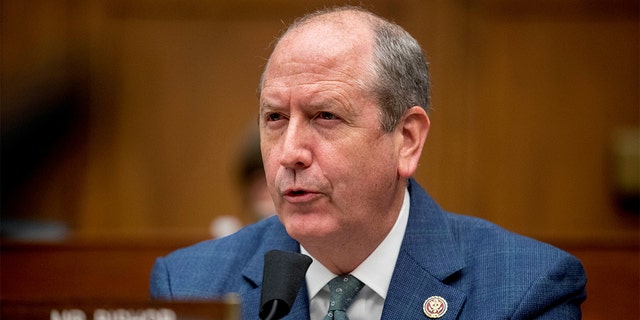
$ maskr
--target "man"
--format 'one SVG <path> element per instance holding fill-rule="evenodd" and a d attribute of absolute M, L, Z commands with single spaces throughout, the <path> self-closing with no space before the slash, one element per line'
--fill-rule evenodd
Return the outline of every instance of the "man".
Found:
<path fill-rule="evenodd" d="M 215 298 L 234 291 L 241 296 L 243 319 L 258 319 L 264 253 L 273 249 L 302 252 L 314 258 L 288 319 L 325 319 L 335 301 L 327 283 L 337 276 L 359 284 L 353 301 L 345 311 L 350 319 L 580 319 L 580 303 L 585 299 L 585 276 L 580 261 L 553 247 L 508 232 L 488 222 L 443 211 L 411 177 L 416 169 L 430 124 L 428 115 L 429 83 L 427 64 L 416 41 L 400 27 L 359 8 L 345 7 L 311 14 L 295 22 L 277 43 L 264 71 L 260 87 L 260 120 L 261 146 L 268 186 L 279 215 L 250 226 L 227 238 L 202 243 L 159 259 L 152 272 L 151 293 L 157 299 Z"/>

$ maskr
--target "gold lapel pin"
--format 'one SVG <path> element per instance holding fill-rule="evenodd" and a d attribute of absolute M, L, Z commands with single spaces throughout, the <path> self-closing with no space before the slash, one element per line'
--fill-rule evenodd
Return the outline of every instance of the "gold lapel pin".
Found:
<path fill-rule="evenodd" d="M 446 313 L 448 306 L 447 301 L 443 298 L 439 296 L 430 296 L 423 304 L 423 311 L 426 316 L 430 318 L 435 319 L 442 317 Z"/>

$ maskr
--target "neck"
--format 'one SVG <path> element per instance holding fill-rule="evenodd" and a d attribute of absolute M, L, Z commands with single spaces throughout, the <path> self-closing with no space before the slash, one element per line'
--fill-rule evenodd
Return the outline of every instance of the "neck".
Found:
<path fill-rule="evenodd" d="M 339 247 L 333 246 L 329 249 L 322 247 L 313 246 L 309 247 L 305 246 L 305 249 L 319 262 L 336 275 L 342 275 L 351 273 L 374 251 L 384 238 L 384 237 L 375 242 L 375 245 L 370 245 L 368 248 L 360 245 L 348 244 Z"/>
<path fill-rule="evenodd" d="M 339 275 L 347 274 L 351 273 L 371 255 L 378 247 L 391 231 L 397 220 L 401 209 L 404 197 L 404 188 L 401 197 L 396 197 L 400 200 L 392 206 L 389 214 L 385 215 L 384 221 L 379 221 L 374 225 L 379 226 L 374 229 L 368 228 L 350 232 L 343 237 L 335 238 L 330 240 L 324 239 L 315 239 L 319 241 L 313 241 L 300 242 L 307 252 L 334 274 Z"/>

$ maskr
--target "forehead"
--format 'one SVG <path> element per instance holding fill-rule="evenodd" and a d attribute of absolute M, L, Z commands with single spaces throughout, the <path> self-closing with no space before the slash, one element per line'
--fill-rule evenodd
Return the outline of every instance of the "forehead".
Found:
<path fill-rule="evenodd" d="M 359 79 L 363 81 L 369 77 L 373 52 L 373 32 L 367 24 L 357 20 L 353 21 L 343 17 L 333 19 L 319 19 L 304 24 L 286 33 L 276 46 L 269 60 L 264 76 L 265 84 L 271 80 L 294 73 L 306 74 L 310 81 L 317 81 L 319 77 L 331 75 L 338 77 L 342 74 L 346 78 L 350 77 Z"/>

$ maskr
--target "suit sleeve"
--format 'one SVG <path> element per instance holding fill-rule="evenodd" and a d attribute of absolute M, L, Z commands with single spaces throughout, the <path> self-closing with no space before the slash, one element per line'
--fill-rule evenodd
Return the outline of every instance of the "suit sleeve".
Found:
<path fill-rule="evenodd" d="M 572 256 L 567 255 L 556 262 L 551 264 L 532 285 L 525 295 L 518 308 L 516 309 L 512 319 L 537 319 L 542 320 L 559 319 L 581 319 L 581 312 L 580 305 L 586 298 L 586 275 L 582 265 L 579 260 Z"/>
<path fill-rule="evenodd" d="M 156 300 L 172 300 L 171 288 L 170 283 L 170 278 L 166 264 L 164 258 L 158 258 L 155 263 L 152 269 L 150 279 L 150 291 L 151 299 Z"/>

